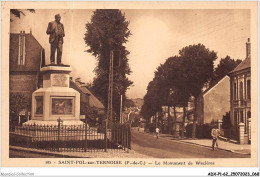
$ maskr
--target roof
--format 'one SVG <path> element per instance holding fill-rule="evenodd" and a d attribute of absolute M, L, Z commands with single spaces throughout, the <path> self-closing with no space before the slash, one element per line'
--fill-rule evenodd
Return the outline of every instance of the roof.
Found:
<path fill-rule="evenodd" d="M 103 109 L 105 108 L 103 104 L 96 98 L 96 96 L 89 91 L 86 86 L 81 86 L 83 87 L 80 87 L 84 93 L 90 95 L 89 99 L 89 103 L 91 107 L 95 107 L 99 109 Z"/>
<path fill-rule="evenodd" d="M 97 99 L 95 95 L 90 92 L 87 88 L 88 87 L 82 86 L 80 86 L 71 80 L 70 79 L 70 84 L 74 86 L 76 89 L 77 90 L 81 93 L 85 94 L 89 96 L 89 103 L 90 107 L 94 107 L 100 109 L 105 109 L 104 105 Z"/>
<path fill-rule="evenodd" d="M 207 89 L 203 92 L 203 95 L 206 95 L 208 93 L 214 88 L 226 79 L 229 78 L 227 75 L 225 76 L 215 84 Z"/>
<path fill-rule="evenodd" d="M 240 63 L 235 69 L 230 72 L 231 73 L 232 73 L 243 70 L 249 68 L 251 68 L 251 57 L 249 57 L 247 58 Z"/>

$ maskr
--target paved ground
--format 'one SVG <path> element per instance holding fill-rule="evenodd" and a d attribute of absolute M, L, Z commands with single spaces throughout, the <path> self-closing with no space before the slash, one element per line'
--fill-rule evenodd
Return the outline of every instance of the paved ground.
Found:
<path fill-rule="evenodd" d="M 216 151 L 212 151 L 211 147 L 198 145 L 199 144 L 193 144 L 176 140 L 175 140 L 170 136 L 166 137 L 161 137 L 157 140 L 154 134 L 141 133 L 134 130 L 133 132 L 132 130 L 132 148 L 134 151 L 139 153 L 157 158 L 247 158 L 251 157 L 248 155 L 230 152 L 226 150 L 222 150 L 220 149 Z"/>
<path fill-rule="evenodd" d="M 218 144 L 220 149 L 223 149 L 228 150 L 232 152 L 234 152 L 246 154 L 251 154 L 251 145 L 242 144 L 244 145 L 236 144 L 232 143 L 223 141 L 222 140 L 218 140 Z M 200 140 L 180 140 L 184 142 L 197 144 L 210 147 L 212 146 L 212 140 L 207 139 L 204 139 Z"/>
<path fill-rule="evenodd" d="M 251 145 L 249 144 L 237 144 L 230 142 L 225 141 L 225 140 L 220 139 L 219 138 L 218 143 L 220 149 L 229 151 L 234 152 L 245 154 L 251 154 Z M 165 138 L 171 140 L 177 140 L 188 143 L 193 144 L 210 147 L 212 146 L 212 140 L 210 139 L 194 139 L 194 140 L 189 138 L 183 139 L 175 139 L 171 136 L 173 135 L 165 134 L 160 134 L 161 139 L 162 138 Z M 136 131 L 135 129 L 134 131 Z"/>
<path fill-rule="evenodd" d="M 91 152 L 53 152 L 42 150 L 34 149 L 19 147 L 11 146 L 9 149 L 9 154 L 10 158 L 62 158 L 60 157 L 69 158 L 149 158 L 150 156 L 138 153 L 133 150 L 127 151 L 129 152 L 122 150 L 108 150 L 108 152 L 99 151 Z"/>

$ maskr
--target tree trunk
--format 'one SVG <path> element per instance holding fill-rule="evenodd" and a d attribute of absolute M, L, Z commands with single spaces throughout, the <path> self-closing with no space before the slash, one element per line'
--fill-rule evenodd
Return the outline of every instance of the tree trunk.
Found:
<path fill-rule="evenodd" d="M 177 119 L 176 110 L 176 106 L 174 106 L 174 136 L 177 137 L 178 135 L 176 133 L 176 125 Z"/>
<path fill-rule="evenodd" d="M 183 106 L 183 115 L 182 128 L 181 138 L 184 138 L 184 129 L 186 128 L 184 128 L 186 113 L 186 108 L 187 107 Z"/>
<path fill-rule="evenodd" d="M 154 121 L 154 125 L 156 129 L 157 123 L 156 112 L 154 116 L 153 115 Z M 154 131 L 154 130 L 153 129 L 153 131 Z"/>
<path fill-rule="evenodd" d="M 158 113 L 158 127 L 161 131 L 162 132 L 164 130 L 162 117 L 161 113 Z"/>
<path fill-rule="evenodd" d="M 168 104 L 168 122 L 167 133 L 171 133 L 172 122 L 170 114 L 170 107 Z"/>
<path fill-rule="evenodd" d="M 195 139 L 196 135 L 196 129 L 197 115 L 197 97 L 195 97 L 194 102 L 194 116 L 193 120 L 192 135 L 192 139 Z"/>

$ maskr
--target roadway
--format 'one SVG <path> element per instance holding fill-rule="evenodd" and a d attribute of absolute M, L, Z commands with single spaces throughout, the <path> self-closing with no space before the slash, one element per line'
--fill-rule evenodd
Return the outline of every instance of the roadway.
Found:
<path fill-rule="evenodd" d="M 139 153 L 150 156 L 156 158 L 250 158 L 250 155 L 245 155 L 227 151 L 223 150 L 220 150 L 214 151 L 209 147 L 205 147 L 193 144 L 190 144 L 176 140 L 174 140 L 171 138 L 162 138 L 156 139 L 155 135 L 151 134 L 136 132 L 138 131 L 134 130 L 130 133 L 132 133 L 132 149 Z"/>

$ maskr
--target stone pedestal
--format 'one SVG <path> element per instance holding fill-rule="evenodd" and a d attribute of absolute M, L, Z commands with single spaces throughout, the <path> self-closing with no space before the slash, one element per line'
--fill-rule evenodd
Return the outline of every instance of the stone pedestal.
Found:
<path fill-rule="evenodd" d="M 244 136 L 245 128 L 245 124 L 244 123 L 240 123 L 239 126 L 239 143 L 241 144 L 245 144 L 244 138 L 245 134 Z"/>
<path fill-rule="evenodd" d="M 251 118 L 248 118 L 248 138 L 251 143 Z"/>
<path fill-rule="evenodd" d="M 69 87 L 69 75 L 71 71 L 71 67 L 57 66 L 47 66 L 40 69 L 43 76 L 43 87 L 33 92 L 32 97 L 32 120 L 24 123 L 24 125 L 29 125 L 33 124 L 40 125 L 51 125 L 53 126 L 58 125 L 58 119 L 61 119 L 63 125 L 81 125 L 85 124 L 80 120 L 80 93 L 77 91 Z"/>
<path fill-rule="evenodd" d="M 222 130 L 222 120 L 218 120 L 218 128 L 221 132 Z"/>

